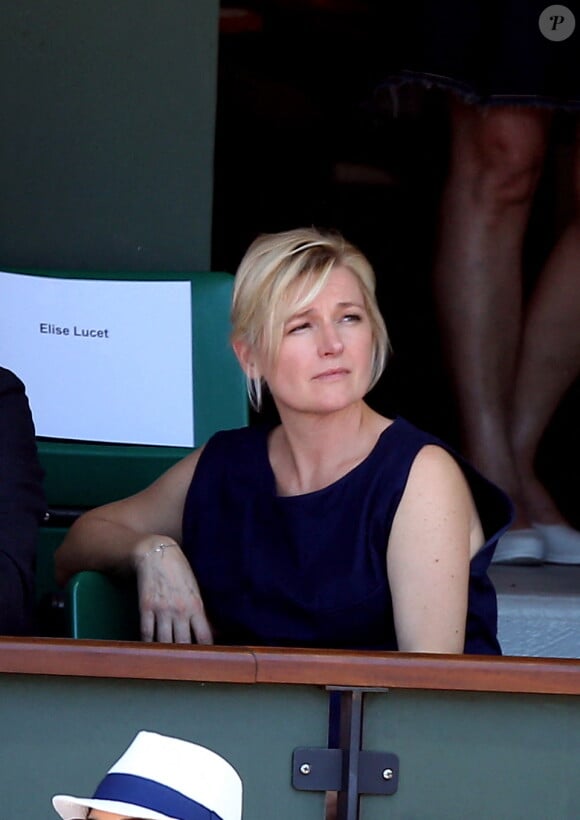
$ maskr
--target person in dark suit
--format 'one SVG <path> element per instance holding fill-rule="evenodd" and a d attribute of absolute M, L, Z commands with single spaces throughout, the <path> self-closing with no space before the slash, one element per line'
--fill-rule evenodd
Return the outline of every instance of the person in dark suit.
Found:
<path fill-rule="evenodd" d="M 33 627 L 35 560 L 38 528 L 45 514 L 45 502 L 42 480 L 43 474 L 37 456 L 33 421 L 23 383 L 10 371 L 0 367 L 0 634 L 7 635 L 29 634 Z"/>

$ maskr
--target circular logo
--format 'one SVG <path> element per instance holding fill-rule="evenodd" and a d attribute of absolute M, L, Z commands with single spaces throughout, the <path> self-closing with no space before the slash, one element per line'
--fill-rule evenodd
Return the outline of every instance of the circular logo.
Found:
<path fill-rule="evenodd" d="M 539 28 L 543 36 L 552 41 L 558 42 L 565 40 L 571 36 L 575 28 L 575 18 L 573 13 L 570 9 L 563 5 L 550 5 L 541 12 L 538 22 Z"/>

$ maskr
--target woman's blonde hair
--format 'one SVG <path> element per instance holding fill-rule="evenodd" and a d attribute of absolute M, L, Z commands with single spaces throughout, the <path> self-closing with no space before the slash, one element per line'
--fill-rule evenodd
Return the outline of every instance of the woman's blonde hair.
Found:
<path fill-rule="evenodd" d="M 347 267 L 358 280 L 371 326 L 373 345 L 369 390 L 376 384 L 384 369 L 390 347 L 386 327 L 376 301 L 375 290 L 376 283 L 374 271 L 362 252 L 336 232 L 324 231 L 314 228 L 301 228 L 285 232 L 261 235 L 252 243 L 244 256 L 236 273 L 231 313 L 232 329 L 232 340 L 242 340 L 252 347 L 260 350 L 271 363 L 275 362 L 283 337 L 284 324 L 290 316 L 308 306 L 323 289 L 333 269 L 338 266 Z M 258 410 L 261 404 L 262 380 L 246 375 L 250 400 Z"/>

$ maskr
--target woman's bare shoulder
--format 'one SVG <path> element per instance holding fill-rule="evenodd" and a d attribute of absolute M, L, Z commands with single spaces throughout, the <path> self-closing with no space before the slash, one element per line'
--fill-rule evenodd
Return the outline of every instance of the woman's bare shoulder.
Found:
<path fill-rule="evenodd" d="M 432 486 L 441 481 L 461 484 L 467 487 L 467 481 L 460 465 L 455 457 L 444 447 L 438 444 L 425 444 L 418 452 L 411 467 L 410 480 L 422 484 L 427 483 Z"/>
<path fill-rule="evenodd" d="M 160 489 L 164 491 L 169 487 L 181 486 L 186 485 L 186 489 L 191 482 L 195 473 L 200 458 L 204 449 L 202 445 L 177 462 L 164 473 L 143 492 L 155 492 Z"/>

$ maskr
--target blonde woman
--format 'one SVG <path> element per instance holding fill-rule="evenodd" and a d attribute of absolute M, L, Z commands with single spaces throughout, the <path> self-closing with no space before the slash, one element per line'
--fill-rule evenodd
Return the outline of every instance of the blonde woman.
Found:
<path fill-rule="evenodd" d="M 337 234 L 308 228 L 259 237 L 249 248 L 237 272 L 232 309 L 232 345 L 248 380 L 251 399 L 257 407 L 266 388 L 276 404 L 281 423 L 219 433 L 136 496 L 90 511 L 74 525 L 56 557 L 61 582 L 83 569 L 137 574 L 143 640 L 307 646 L 460 653 L 498 653 L 495 593 L 486 573 L 497 539 L 509 524 L 512 509 L 505 496 L 437 440 L 401 418 L 389 419 L 371 409 L 364 398 L 383 372 L 388 349 L 387 333 L 374 296 L 375 277 L 364 254 Z"/>

